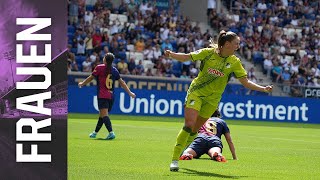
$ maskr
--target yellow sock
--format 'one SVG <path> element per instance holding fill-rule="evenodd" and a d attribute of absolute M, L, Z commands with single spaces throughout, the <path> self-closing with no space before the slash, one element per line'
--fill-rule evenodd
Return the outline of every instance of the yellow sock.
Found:
<path fill-rule="evenodd" d="M 172 160 L 179 160 L 179 158 L 186 145 L 188 139 L 190 135 L 191 129 L 187 127 L 183 127 L 180 131 L 177 137 L 176 143 L 174 149 L 173 153 Z"/>

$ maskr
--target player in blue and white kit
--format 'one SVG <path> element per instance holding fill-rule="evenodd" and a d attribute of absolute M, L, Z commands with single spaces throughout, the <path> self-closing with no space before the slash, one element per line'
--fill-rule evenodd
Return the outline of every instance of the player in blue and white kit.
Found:
<path fill-rule="evenodd" d="M 204 154 L 208 154 L 212 160 L 220 162 L 226 162 L 225 157 L 221 154 L 223 147 L 221 140 L 221 135 L 224 135 L 228 144 L 234 160 L 237 159 L 233 142 L 231 137 L 229 128 L 227 124 L 224 120 L 220 119 L 220 113 L 217 109 L 212 116 L 212 117 L 207 120 L 204 125 L 200 128 L 198 132 L 199 134 L 184 152 L 180 159 L 181 160 L 191 160 L 194 158 L 198 158 Z"/>

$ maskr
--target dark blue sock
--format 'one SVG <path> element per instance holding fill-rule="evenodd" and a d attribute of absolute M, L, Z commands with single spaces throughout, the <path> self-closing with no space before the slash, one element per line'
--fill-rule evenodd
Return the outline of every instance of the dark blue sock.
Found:
<path fill-rule="evenodd" d="M 112 129 L 112 125 L 109 117 L 108 116 L 104 116 L 106 117 L 103 117 L 103 121 L 106 127 L 109 132 L 114 131 Z"/>
<path fill-rule="evenodd" d="M 104 121 L 103 122 L 103 118 L 99 117 L 99 119 L 96 126 L 95 132 L 98 133 L 102 126 Z"/>

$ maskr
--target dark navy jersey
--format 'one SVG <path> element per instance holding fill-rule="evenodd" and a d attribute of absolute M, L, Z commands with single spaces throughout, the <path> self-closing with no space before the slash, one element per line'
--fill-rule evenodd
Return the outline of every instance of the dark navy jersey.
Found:
<path fill-rule="evenodd" d="M 120 75 L 118 71 L 115 67 L 112 67 L 111 73 L 107 72 L 106 70 L 106 66 L 105 64 L 101 64 L 97 66 L 96 66 L 92 74 L 96 79 L 97 80 L 98 98 L 113 99 L 114 82 L 120 79 Z"/>
<path fill-rule="evenodd" d="M 221 140 L 221 135 L 226 133 L 230 132 L 230 131 L 225 121 L 219 118 L 214 117 L 210 117 L 205 123 L 199 130 L 199 134 L 205 134 L 209 136 L 216 136 L 220 138 Z"/>

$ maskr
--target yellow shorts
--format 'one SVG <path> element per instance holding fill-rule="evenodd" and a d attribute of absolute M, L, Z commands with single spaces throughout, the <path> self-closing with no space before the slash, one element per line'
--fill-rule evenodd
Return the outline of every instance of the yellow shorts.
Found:
<path fill-rule="evenodd" d="M 199 111 L 199 116 L 203 117 L 204 118 L 208 118 L 212 116 L 212 115 L 215 111 L 217 109 L 220 98 L 212 99 L 208 100 L 208 99 L 196 96 L 191 93 L 192 94 L 187 94 L 185 101 L 185 105 L 187 108 L 191 108 L 196 110 Z"/>

